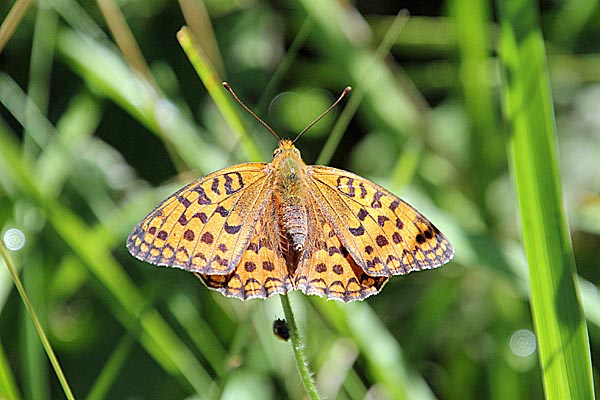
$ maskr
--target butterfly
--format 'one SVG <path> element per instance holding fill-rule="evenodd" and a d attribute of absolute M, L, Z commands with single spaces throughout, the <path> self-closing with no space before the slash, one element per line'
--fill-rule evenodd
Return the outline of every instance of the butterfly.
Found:
<path fill-rule="evenodd" d="M 164 200 L 137 225 L 127 239 L 127 249 L 138 259 L 154 264 L 180 268 L 192 272 L 209 288 L 239 299 L 263 298 L 295 290 L 345 302 L 364 299 L 379 292 L 391 276 L 440 267 L 452 259 L 454 250 L 447 238 L 424 216 L 397 196 L 367 179 L 343 170 L 325 166 L 305 165 L 299 151 L 291 140 L 280 140 L 271 163 L 246 163 L 222 169 L 189 184 Z M 223 83 L 237 101 L 276 136 L 275 132 L 238 99 L 229 86 Z M 296 139 L 336 105 L 350 89 L 349 86 L 334 104 L 298 135 Z"/>

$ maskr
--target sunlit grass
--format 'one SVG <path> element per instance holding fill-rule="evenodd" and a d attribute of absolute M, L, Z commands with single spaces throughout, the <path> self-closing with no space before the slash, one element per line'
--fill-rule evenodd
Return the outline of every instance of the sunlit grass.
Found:
<path fill-rule="evenodd" d="M 529 264 L 531 288 L 531 303 L 539 349 L 546 398 L 553 399 L 575 398 L 582 399 L 594 399 L 589 341 L 586 323 L 580 299 L 573 252 L 563 201 L 556 142 L 555 120 L 546 67 L 545 51 L 537 13 L 534 6 L 527 1 L 517 2 L 500 2 L 501 30 L 501 57 L 504 75 L 502 91 L 512 158 L 512 172 L 518 196 L 523 233 L 523 241 Z"/>

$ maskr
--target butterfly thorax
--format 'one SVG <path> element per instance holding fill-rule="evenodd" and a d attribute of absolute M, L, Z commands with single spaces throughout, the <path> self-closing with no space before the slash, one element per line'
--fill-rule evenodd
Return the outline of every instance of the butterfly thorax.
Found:
<path fill-rule="evenodd" d="M 274 159 L 272 165 L 275 176 L 273 193 L 277 207 L 277 211 L 280 229 L 289 246 L 298 253 L 304 248 L 307 234 L 307 212 L 304 201 L 306 188 L 305 181 L 306 166 L 302 160 L 299 152 L 290 140 L 283 140 L 274 154 Z"/>

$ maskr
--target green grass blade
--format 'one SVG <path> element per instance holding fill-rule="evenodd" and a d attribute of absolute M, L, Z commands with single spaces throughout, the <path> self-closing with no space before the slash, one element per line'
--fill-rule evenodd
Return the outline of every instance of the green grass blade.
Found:
<path fill-rule="evenodd" d="M 24 349 L 23 359 L 24 369 L 23 379 L 24 383 L 24 394 L 26 398 L 33 398 L 41 400 L 50 400 L 49 389 L 50 385 L 49 378 L 49 367 L 37 329 L 31 318 L 23 314 L 23 323 L 20 329 L 22 332 L 21 338 Z M 21 274 L 25 290 L 28 294 L 32 307 L 41 318 L 40 323 L 45 331 L 49 328 L 46 316 L 48 315 L 46 302 L 47 294 L 45 289 L 46 283 L 46 279 L 40 255 L 36 253 L 26 256 L 27 262 L 26 268 L 21 268 Z M 32 248 L 36 248 L 35 244 Z"/>
<path fill-rule="evenodd" d="M 130 67 L 139 74 L 157 90 L 157 87 L 149 68 L 131 30 L 118 4 L 112 0 L 99 0 L 97 3 L 101 11 L 115 41 L 125 59 Z"/>
<path fill-rule="evenodd" d="M 185 20 L 186 24 L 193 33 L 195 37 L 202 37 L 203 48 L 216 72 L 222 76 L 225 76 L 225 69 L 223 59 L 219 47 L 211 19 L 211 16 L 208 11 L 207 6 L 203 0 L 181 0 L 178 2 L 182 14 Z"/>
<path fill-rule="evenodd" d="M 26 120 L 24 136 L 24 151 L 30 155 L 37 154 L 32 142 L 27 122 L 31 117 L 30 113 L 34 114 L 40 111 L 44 114 L 46 114 L 48 107 L 50 92 L 50 86 L 54 46 L 58 21 L 58 15 L 53 9 L 42 7 L 37 9 L 35 28 L 33 39 L 29 75 L 28 89 L 27 90 L 30 101 L 25 110 Z"/>
<path fill-rule="evenodd" d="M 10 368 L 10 364 L 3 347 L 0 342 L 0 399 L 6 399 L 19 400 L 21 396 L 18 391 L 15 378 Z"/>
<path fill-rule="evenodd" d="M 110 389 L 117 379 L 119 373 L 125 365 L 135 342 L 135 337 L 127 333 L 119 342 L 113 351 L 109 359 L 104 365 L 101 373 L 97 378 L 86 398 L 86 400 L 101 400 L 107 398 Z"/>
<path fill-rule="evenodd" d="M 496 149 L 504 147 L 502 136 L 497 134 L 497 123 L 496 106 L 493 101 L 492 84 L 495 80 L 495 75 L 489 55 L 492 39 L 490 2 L 483 0 L 474 0 L 462 1 L 456 0 L 450 2 L 452 18 L 457 37 L 457 43 L 460 56 L 459 77 L 466 110 L 469 116 L 470 126 L 469 132 L 470 136 L 469 169 L 472 175 L 473 198 L 484 207 L 487 203 L 485 198 L 491 181 L 497 178 L 499 171 L 505 166 L 505 159 L 503 154 Z M 487 223 L 490 219 L 488 210 L 484 210 Z"/>
<path fill-rule="evenodd" d="M 434 396 L 427 384 L 404 360 L 403 352 L 399 344 L 367 303 L 356 302 L 344 304 L 316 299 L 312 303 L 329 319 L 331 324 L 335 326 L 338 331 L 349 335 L 359 348 L 369 367 L 367 372 L 372 375 L 382 386 L 389 398 L 398 399 L 433 399 Z"/>
<path fill-rule="evenodd" d="M 352 41 L 346 34 L 343 28 L 348 21 L 352 19 L 350 7 L 344 7 L 342 3 L 330 1 L 324 2 L 316 2 L 309 0 L 300 0 L 298 3 L 315 22 L 314 37 L 313 41 L 327 57 L 332 58 L 339 69 L 336 73 L 338 87 L 342 87 L 350 83 L 355 85 L 361 81 L 366 71 L 373 77 L 364 98 L 363 106 L 369 119 L 375 121 L 383 127 L 401 136 L 410 133 L 422 131 L 422 114 L 415 100 L 416 93 L 411 93 L 398 82 L 402 74 L 393 75 L 387 65 L 383 62 L 376 60 L 371 50 L 360 40 Z"/>
<path fill-rule="evenodd" d="M 555 126 L 543 40 L 539 25 L 537 5 L 530 1 L 512 1 L 504 0 L 499 2 L 501 57 L 504 79 L 502 88 L 504 112 L 509 126 L 512 173 L 518 196 L 522 225 L 524 246 L 528 258 L 531 286 L 531 304 L 538 344 L 545 394 L 548 399 L 593 399 L 594 395 L 588 334 L 575 279 L 575 263 L 564 208 L 558 161 Z"/>
<path fill-rule="evenodd" d="M 294 61 L 298 59 L 298 54 L 314 26 L 314 21 L 308 16 L 303 22 L 294 39 L 287 50 L 285 55 L 272 75 L 261 96 L 255 109 L 256 115 L 266 115 L 268 106 L 273 99 L 279 86 L 291 68 Z"/>
<path fill-rule="evenodd" d="M 321 151 L 315 164 L 327 165 L 331 160 L 335 151 L 339 144 L 345 131 L 349 125 L 363 98 L 369 89 L 373 79 L 373 75 L 369 73 L 371 66 L 368 66 L 362 76 L 359 80 L 358 85 L 339 118 Z M 400 11 L 392 22 L 379 46 L 373 56 L 372 65 L 380 64 L 388 53 L 393 44 L 397 39 L 406 23 L 408 16 L 406 11 Z"/>

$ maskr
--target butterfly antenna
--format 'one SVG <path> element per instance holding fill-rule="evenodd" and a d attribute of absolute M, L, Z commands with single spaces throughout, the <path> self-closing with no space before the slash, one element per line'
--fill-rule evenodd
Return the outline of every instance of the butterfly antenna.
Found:
<path fill-rule="evenodd" d="M 265 122 L 259 117 L 248 107 L 241 101 L 227 82 L 222 82 L 223 87 L 229 91 L 230 93 L 240 105 L 256 119 L 272 133 L 277 139 L 281 141 L 281 140 L 274 130 Z"/>
<path fill-rule="evenodd" d="M 304 133 L 318 122 L 327 114 L 334 108 L 335 108 L 340 101 L 344 98 L 346 94 L 352 90 L 351 86 L 347 86 L 336 101 L 327 109 L 312 122 L 299 133 L 292 143 L 295 143 L 299 138 Z"/>

